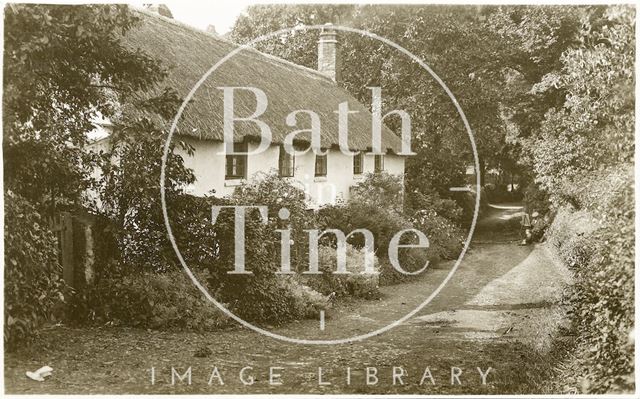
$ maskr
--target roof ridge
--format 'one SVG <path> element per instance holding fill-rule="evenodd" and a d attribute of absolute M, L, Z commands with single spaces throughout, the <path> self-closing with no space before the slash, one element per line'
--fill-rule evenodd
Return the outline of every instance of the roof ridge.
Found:
<path fill-rule="evenodd" d="M 190 25 L 172 18 L 165 17 L 159 14 L 140 7 L 128 4 L 128 7 L 134 11 L 148 16 L 153 17 L 168 23 L 188 29 L 192 31 L 209 37 L 220 42 L 237 47 L 242 47 L 243 50 L 287 66 L 302 70 L 313 75 L 337 86 L 335 82 L 330 78 L 316 69 L 311 68 L 295 63 L 274 55 L 262 52 L 252 47 L 245 47 L 244 46 L 226 39 L 220 36 L 194 27 Z"/>

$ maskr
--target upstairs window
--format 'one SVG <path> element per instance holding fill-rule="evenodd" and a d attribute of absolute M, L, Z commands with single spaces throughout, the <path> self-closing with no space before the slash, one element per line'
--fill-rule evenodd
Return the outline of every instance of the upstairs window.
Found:
<path fill-rule="evenodd" d="M 375 155 L 374 172 L 377 173 L 381 173 L 383 170 L 384 172 L 384 155 Z"/>
<path fill-rule="evenodd" d="M 279 153 L 279 175 L 282 177 L 293 177 L 295 168 L 295 159 L 294 155 L 288 153 L 282 145 Z"/>
<path fill-rule="evenodd" d="M 358 175 L 363 173 L 363 154 L 364 153 L 360 152 L 356 154 L 355 153 L 353 160 L 353 173 L 354 175 Z"/>
<path fill-rule="evenodd" d="M 318 177 L 323 177 L 327 175 L 327 155 L 322 155 L 316 154 L 315 157 L 315 176 Z"/>
<path fill-rule="evenodd" d="M 234 152 L 242 152 L 245 154 L 237 155 L 233 155 L 229 154 L 226 156 L 225 179 L 246 179 L 247 165 L 247 157 L 246 153 L 248 149 L 247 143 L 234 143 L 233 146 Z"/>

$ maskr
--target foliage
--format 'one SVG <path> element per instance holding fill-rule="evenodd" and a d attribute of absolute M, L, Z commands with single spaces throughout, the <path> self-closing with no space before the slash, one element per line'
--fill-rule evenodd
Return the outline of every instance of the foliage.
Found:
<path fill-rule="evenodd" d="M 380 259 L 381 269 L 380 283 L 384 285 L 396 283 L 406 279 L 406 275 L 397 271 L 388 261 L 388 250 L 391 239 L 402 230 L 414 228 L 426 234 L 429 241 L 429 249 L 405 248 L 399 250 L 399 259 L 401 267 L 410 272 L 421 269 L 427 261 L 436 262 L 442 259 L 450 259 L 457 256 L 462 248 L 463 236 L 461 231 L 451 220 L 439 215 L 436 209 L 443 213 L 448 213 L 449 217 L 460 218 L 460 211 L 454 201 L 442 199 L 436 196 L 430 198 L 433 203 L 424 200 L 422 204 L 426 209 L 415 210 L 406 206 L 402 210 L 400 190 L 401 182 L 391 175 L 381 174 L 377 176 L 369 176 L 357 186 L 348 202 L 321 208 L 318 215 L 322 229 L 336 228 L 346 233 L 364 228 L 372 232 L 374 239 L 374 249 Z M 348 241 L 351 245 L 361 249 L 365 244 L 362 234 L 353 234 Z M 402 244 L 410 243 L 408 234 L 403 236 Z M 329 238 L 324 244 L 335 246 L 335 240 Z"/>
<path fill-rule="evenodd" d="M 486 17 L 485 12 L 470 7 L 394 6 L 269 6 L 250 6 L 245 16 L 238 19 L 231 36 L 236 42 L 245 43 L 258 36 L 282 28 L 331 22 L 350 26 L 374 33 L 400 44 L 420 58 L 426 60 L 456 95 L 474 131 L 483 170 L 501 153 L 504 143 L 504 125 L 499 105 L 503 87 L 499 83 L 503 67 L 496 53 L 502 48 L 500 37 L 482 24 Z M 340 31 L 341 77 L 338 82 L 365 104 L 370 101 L 370 85 L 383 87 L 383 105 L 385 109 L 403 109 L 410 113 L 412 120 L 412 148 L 419 155 L 408 158 L 406 184 L 407 204 L 418 210 L 424 203 L 440 205 L 439 214 L 460 222 L 459 211 L 449 202 L 439 201 L 456 199 L 448 188 L 464 184 L 464 172 L 472 154 L 465 128 L 449 98 L 439 85 L 417 64 L 394 49 L 368 37 Z M 318 32 L 296 29 L 273 40 L 255 45 L 258 49 L 311 68 L 315 68 L 315 60 L 310 49 L 315 48 Z M 384 121 L 393 129 L 399 129 L 398 120 L 391 118 Z"/>
<path fill-rule="evenodd" d="M 95 186 L 100 205 L 96 211 L 113 221 L 117 228 L 117 237 L 123 262 L 128 263 L 132 268 L 161 271 L 171 268 L 175 263 L 175 256 L 166 237 L 160 193 L 160 176 L 164 147 L 167 136 L 165 125 L 174 115 L 181 101 L 172 90 L 166 89 L 158 94 L 139 95 L 133 104 L 124 105 L 120 115 L 113 120 L 114 131 L 109 138 L 109 150 L 97 153 L 98 165 L 101 177 Z M 185 167 L 183 158 L 173 151 L 178 145 L 190 156 L 195 150 L 184 141 L 176 140 L 170 143 L 165 167 L 165 196 L 170 219 L 180 223 L 173 224 L 189 235 L 189 230 L 201 232 L 204 237 L 206 228 L 201 221 L 198 200 L 185 194 L 182 189 L 195 181 L 193 171 Z"/>
<path fill-rule="evenodd" d="M 77 206 L 82 202 L 82 194 L 91 184 L 90 174 L 96 161 L 84 148 L 88 141 L 87 133 L 94 128 L 93 122 L 102 118 L 110 118 L 116 114 L 118 101 L 140 90 L 145 90 L 162 78 L 163 72 L 155 62 L 143 53 L 125 47 L 120 43 L 121 36 L 134 26 L 137 20 L 127 6 L 99 5 L 74 6 L 63 5 L 8 4 L 5 9 L 4 83 L 3 112 L 5 186 L 35 204 L 38 210 L 51 214 L 60 207 Z"/>
<path fill-rule="evenodd" d="M 431 137 L 421 137 L 422 147 L 416 150 L 417 155 L 410 157 L 406 160 L 405 181 L 405 206 L 407 213 L 428 209 L 433 210 L 440 215 L 458 223 L 470 219 L 465 213 L 464 197 L 450 191 L 450 187 L 460 187 L 466 184 L 465 179 L 466 161 L 464 156 L 459 156 L 456 151 L 443 144 L 436 134 Z"/>
<path fill-rule="evenodd" d="M 356 185 L 351 188 L 350 197 L 350 201 L 365 204 L 381 207 L 392 210 L 399 214 L 403 214 L 403 184 L 401 178 L 383 171 L 382 173 L 369 173 L 365 174 L 364 179 Z"/>
<path fill-rule="evenodd" d="M 301 276 L 304 283 L 316 291 L 328 296 L 333 293 L 337 297 L 351 296 L 370 299 L 379 297 L 379 267 L 377 258 L 375 258 L 374 267 L 377 273 L 371 274 L 363 274 L 365 253 L 363 248 L 359 250 L 347 244 L 346 255 L 346 261 L 347 271 L 351 274 L 333 274 L 337 266 L 337 256 L 336 249 L 328 246 L 320 245 L 318 250 L 319 258 L 319 270 L 324 274 L 320 275 L 315 275 Z"/>
<path fill-rule="evenodd" d="M 62 208 L 75 209 L 96 204 L 87 203 L 87 189 L 96 194 L 100 204 L 92 209 L 108 221 L 116 246 L 100 253 L 98 261 L 106 282 L 118 277 L 111 260 L 120 268 L 128 268 L 136 272 L 169 270 L 177 261 L 166 237 L 159 196 L 160 162 L 166 136 L 162 123 L 172 117 L 181 101 L 174 91 L 161 85 L 166 73 L 158 62 L 141 51 L 122 45 L 122 39 L 139 21 L 128 6 L 106 5 L 63 6 L 57 5 L 10 5 L 5 9 L 4 124 L 5 185 L 37 206 L 32 209 L 50 215 Z M 183 166 L 182 159 L 173 152 L 175 145 L 181 145 L 188 153 L 191 149 L 183 143 L 172 143 L 169 152 L 166 185 L 166 193 L 169 211 L 177 222 L 176 232 L 189 244 L 194 235 L 206 237 L 206 226 L 194 210 L 193 201 L 182 194 L 182 187 L 193 181 L 193 174 Z M 114 124 L 107 152 L 88 151 L 91 131 L 98 120 L 108 120 Z M 104 289 L 100 294 L 106 302 L 111 299 Z M 136 281 L 145 277 L 131 275 L 132 287 Z M 115 285 L 105 285 L 114 289 L 113 296 L 119 292 Z M 99 180 L 94 180 L 94 172 L 100 172 Z M 187 255 L 196 252 L 186 248 Z"/>
<path fill-rule="evenodd" d="M 322 25 L 329 22 L 340 24 L 347 22 L 356 8 L 352 5 L 323 5 L 319 4 L 307 5 L 251 5 L 246 12 L 239 16 L 231 31 L 231 37 L 234 42 L 243 43 L 251 40 L 257 37 L 283 29 L 315 24 Z M 279 37 L 275 37 L 261 42 L 257 45 L 261 51 L 278 56 L 313 69 L 317 69 L 317 56 L 315 52 L 308 51 L 308 49 L 316 47 L 319 35 L 319 30 L 308 34 L 302 34 L 294 29 L 289 32 L 284 33 Z"/>
<path fill-rule="evenodd" d="M 121 260 L 133 269 L 153 271 L 161 271 L 168 270 L 176 265 L 176 257 L 167 237 L 160 196 L 160 187 L 161 137 L 154 143 L 142 138 L 138 141 L 127 139 L 127 143 L 115 148 L 112 153 L 102 155 L 106 157 L 116 156 L 122 160 L 118 165 L 105 166 L 99 194 L 102 206 L 99 210 L 101 215 L 109 219 L 113 224 Z M 207 250 L 205 243 L 210 241 L 211 230 L 207 221 L 209 200 L 196 198 L 182 192 L 182 187 L 195 179 L 190 171 L 183 167 L 182 159 L 170 155 L 166 171 L 167 177 L 165 185 L 166 209 L 176 240 L 182 244 L 182 250 L 190 260 L 204 263 L 211 260 L 213 254 Z"/>
<path fill-rule="evenodd" d="M 569 378 L 585 392 L 625 392 L 633 388 L 633 352 L 628 342 L 629 335 L 633 328 L 634 272 L 634 232 L 633 189 L 629 183 L 633 178 L 633 167 L 599 175 L 594 181 L 594 192 L 580 198 L 584 209 L 574 212 L 568 207 L 562 208 L 558 213 L 547 235 L 564 262 L 572 268 L 576 275 L 576 284 L 570 298 L 574 315 L 573 319 L 578 333 L 577 351 L 580 355 L 576 364 L 572 365 L 573 375 L 564 377 Z"/>
<path fill-rule="evenodd" d="M 372 232 L 375 242 L 375 251 L 381 257 L 387 256 L 389 244 L 392 237 L 399 231 L 405 229 L 412 228 L 411 224 L 403 215 L 399 215 L 392 210 L 372 204 L 363 204 L 356 202 L 350 201 L 345 204 L 326 206 L 320 209 L 319 213 L 322 229 L 338 229 L 342 231 L 346 234 L 354 230 L 365 228 Z M 362 234 L 354 234 L 348 241 L 357 248 L 363 248 L 365 243 Z"/>
<path fill-rule="evenodd" d="M 525 188 L 524 193 L 524 201 L 526 210 L 531 213 L 537 211 L 541 214 L 547 214 L 550 208 L 549 195 L 545 191 L 540 188 L 538 184 L 532 182 Z"/>
<path fill-rule="evenodd" d="M 557 8 L 542 7 L 520 10 L 521 18 L 526 19 L 527 24 L 516 29 L 514 22 L 507 23 L 500 28 L 505 35 L 522 41 L 514 46 L 543 57 L 541 52 L 551 46 L 556 49 L 546 56 L 545 67 L 538 69 L 537 80 L 528 81 L 526 88 L 528 105 L 519 104 L 516 109 L 528 113 L 532 107 L 539 108 L 539 122 L 533 125 L 520 122 L 518 127 L 525 162 L 529 162 L 535 174 L 535 179 L 542 189 L 557 194 L 552 200 L 558 203 L 579 177 L 591 172 L 603 169 L 609 165 L 630 162 L 633 155 L 633 91 L 634 49 L 633 10 L 627 7 L 571 7 Z M 565 43 L 564 51 L 558 51 L 558 43 Z M 532 49 L 531 42 L 541 45 Z M 554 96 L 557 100 L 549 101 L 549 96 Z"/>
<path fill-rule="evenodd" d="M 633 241 L 629 240 L 628 235 L 633 229 L 633 212 L 624 211 L 625 216 L 613 224 L 598 228 L 594 226 L 584 227 L 584 222 L 593 216 L 585 216 L 585 210 L 574 214 L 564 208 L 557 216 L 548 234 L 552 243 L 556 246 L 563 261 L 572 268 L 576 275 L 576 283 L 569 299 L 573 307 L 572 316 L 578 335 L 577 350 L 578 355 L 571 367 L 571 375 L 562 376 L 585 392 L 595 392 L 628 391 L 633 385 L 633 351 L 629 344 L 629 335 L 633 328 L 633 280 L 634 254 Z"/>
<path fill-rule="evenodd" d="M 61 316 L 61 311 L 67 294 L 64 282 L 60 279 L 61 269 L 58 262 L 56 241 L 52 233 L 47 229 L 45 221 L 28 201 L 11 191 L 7 191 L 5 195 L 4 212 L 5 217 L 4 244 L 5 285 L 4 340 L 6 347 L 10 349 L 35 335 L 39 326 L 45 321 Z"/>
<path fill-rule="evenodd" d="M 357 229 L 368 229 L 374 237 L 374 251 L 380 259 L 381 269 L 380 284 L 384 285 L 396 283 L 405 279 L 406 275 L 397 272 L 388 261 L 388 251 L 391 238 L 402 230 L 413 228 L 412 224 L 404 215 L 400 215 L 391 210 L 370 204 L 364 204 L 350 201 L 343 205 L 322 207 L 319 213 L 322 229 L 339 229 L 347 234 Z M 410 272 L 418 270 L 422 267 L 427 259 L 433 261 L 438 258 L 434 255 L 433 242 L 430 249 L 399 249 L 399 261 L 402 268 Z M 363 234 L 353 234 L 347 241 L 356 248 L 361 249 L 365 244 Z M 400 244 L 409 244 L 410 234 L 405 234 Z M 335 246 L 335 241 L 332 237 L 324 242 L 327 245 Z"/>
<path fill-rule="evenodd" d="M 494 26 L 521 59 L 530 61 L 530 67 L 518 69 L 518 76 L 510 86 L 512 121 L 516 126 L 516 137 L 522 147 L 522 162 L 530 167 L 534 183 L 526 193 L 529 204 L 545 203 L 547 194 L 553 208 L 570 206 L 575 212 L 562 209 L 547 234 L 549 240 L 557 246 L 562 259 L 575 270 L 577 280 L 571 299 L 577 332 L 577 364 L 570 365 L 572 376 L 562 375 L 585 392 L 594 393 L 633 391 L 633 355 L 627 339 L 632 328 L 633 306 L 634 201 L 633 197 L 634 109 L 635 10 L 627 6 L 592 6 L 588 7 L 532 7 L 506 8 L 493 15 Z M 587 231 L 579 230 L 585 225 L 594 226 Z"/>
<path fill-rule="evenodd" d="M 202 295 L 185 273 L 180 270 L 163 273 L 150 272 L 114 274 L 99 280 L 88 289 L 76 304 L 76 320 L 85 322 L 156 329 L 183 329 L 201 331 L 210 331 L 227 325 L 230 320 Z M 204 282 L 204 273 L 196 271 L 197 278 Z"/>
<path fill-rule="evenodd" d="M 416 213 L 411 220 L 415 228 L 425 233 L 430 241 L 431 247 L 436 259 L 456 259 L 462 250 L 465 238 L 461 229 L 449 220 L 439 215 L 434 211 L 424 210 Z"/>
<path fill-rule="evenodd" d="M 161 86 L 166 73 L 158 62 L 141 51 L 125 46 L 121 40 L 139 21 L 128 6 L 106 5 L 63 6 L 57 5 L 12 5 L 7 5 L 5 16 L 6 33 L 4 75 L 4 145 L 6 185 L 50 215 L 62 207 L 77 208 L 86 204 L 86 191 L 90 188 L 98 194 L 101 206 L 95 209 L 113 220 L 119 227 L 119 241 L 125 260 L 138 265 L 165 268 L 167 254 L 161 255 L 164 231 L 159 203 L 159 168 L 165 136 L 162 123 L 173 116 L 181 101 L 172 90 Z M 176 206 L 183 202 L 177 199 L 183 186 L 193 181 L 193 175 L 182 166 L 182 159 L 174 154 L 172 145 L 168 161 L 167 194 L 169 203 Z M 90 132 L 99 119 L 113 122 L 113 133 L 110 138 L 110 151 L 103 153 L 87 150 Z M 94 180 L 92 173 L 98 168 L 102 172 L 99 180 Z"/>
<path fill-rule="evenodd" d="M 306 241 L 298 238 L 307 235 L 302 232 L 304 226 L 311 226 L 313 222 L 313 214 L 306 210 L 305 197 L 304 192 L 276 174 L 266 174 L 239 188 L 224 204 L 229 205 L 265 205 L 269 208 L 267 224 L 263 224 L 259 212 L 255 209 L 247 211 L 245 222 L 245 268 L 252 274 L 227 274 L 235 269 L 234 242 L 234 213 L 229 210 L 222 210 L 213 226 L 219 253 L 215 263 L 209 267 L 209 286 L 219 300 L 229 304 L 230 309 L 245 320 L 279 324 L 289 320 L 315 316 L 326 304 L 326 300 L 323 296 L 300 284 L 293 275 L 276 274 L 281 268 L 280 236 L 276 230 L 291 227 L 291 237 L 294 241 L 291 251 L 292 272 L 307 266 L 307 246 Z M 289 220 L 281 220 L 278 215 L 279 208 L 286 206 L 290 213 Z"/>
<path fill-rule="evenodd" d="M 307 198 L 304 190 L 287 179 L 279 176 L 277 171 L 271 171 L 266 173 L 262 172 L 254 175 L 251 181 L 236 188 L 231 198 L 232 202 L 239 205 L 261 205 L 268 206 L 269 228 L 272 232 L 276 229 L 291 229 L 291 237 L 293 241 L 291 247 L 291 257 L 292 267 L 296 270 L 307 268 L 308 246 L 305 239 L 301 239 L 308 234 L 303 230 L 317 227 L 317 219 L 314 211 L 308 208 Z M 287 208 L 289 215 L 288 219 L 281 219 L 277 213 L 283 208 Z M 272 236 L 279 238 L 276 232 Z"/>

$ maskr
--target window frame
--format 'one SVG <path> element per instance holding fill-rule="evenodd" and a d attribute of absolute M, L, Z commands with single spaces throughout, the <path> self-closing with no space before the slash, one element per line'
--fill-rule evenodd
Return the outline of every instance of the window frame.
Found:
<path fill-rule="evenodd" d="M 279 177 L 294 177 L 295 173 L 295 155 L 289 153 L 285 150 L 284 146 L 280 146 L 278 164 Z"/>
<path fill-rule="evenodd" d="M 361 152 L 359 152 L 353 156 L 353 174 L 355 175 L 359 175 L 363 174 L 364 170 L 364 154 Z"/>
<path fill-rule="evenodd" d="M 385 169 L 384 154 L 375 154 L 374 157 L 374 173 L 380 173 L 384 171 Z"/>
<path fill-rule="evenodd" d="M 317 177 L 325 177 L 327 176 L 328 164 L 328 152 L 323 155 L 316 153 L 315 152 L 314 172 L 314 176 Z M 324 160 L 324 162 L 318 162 L 322 160 Z M 320 169 L 319 171 L 319 167 L 320 165 Z"/>
<path fill-rule="evenodd" d="M 248 142 L 240 142 L 238 143 L 233 143 L 233 148 L 234 152 L 243 152 L 246 154 L 235 155 L 229 154 L 225 155 L 225 180 L 235 180 L 246 179 L 247 174 L 248 160 L 248 156 L 246 153 L 248 152 Z M 233 172 L 234 165 L 233 164 L 230 169 L 230 163 L 234 163 L 232 162 L 236 161 L 235 169 L 236 169 L 234 174 Z M 231 168 L 231 173 L 229 173 Z"/>

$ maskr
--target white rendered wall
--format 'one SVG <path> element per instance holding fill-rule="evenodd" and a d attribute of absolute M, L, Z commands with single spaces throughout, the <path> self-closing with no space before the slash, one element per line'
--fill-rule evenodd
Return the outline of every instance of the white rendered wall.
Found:
<path fill-rule="evenodd" d="M 362 175 L 353 175 L 353 157 L 345 155 L 337 149 L 331 149 L 328 154 L 327 161 L 327 177 L 315 177 L 315 154 L 311 151 L 301 156 L 296 156 L 294 177 L 289 178 L 293 184 L 305 190 L 310 200 L 310 206 L 314 208 L 321 205 L 333 203 L 339 199 L 347 200 L 349 196 L 349 188 L 357 183 L 362 179 Z M 201 196 L 215 189 L 215 196 L 220 197 L 230 195 L 237 186 L 243 183 L 239 180 L 225 180 L 225 156 L 220 154 L 223 150 L 223 143 L 218 141 L 186 139 L 195 149 L 193 156 L 189 156 L 183 151 L 176 149 L 177 153 L 183 157 L 186 166 L 194 170 L 197 182 L 189 189 L 193 195 Z M 280 147 L 276 145 L 272 145 L 264 152 L 254 155 L 249 155 L 247 161 L 247 179 L 251 179 L 261 172 L 277 172 Z M 385 156 L 384 167 L 385 171 L 402 177 L 404 173 L 404 157 L 389 154 Z M 374 169 L 374 157 L 370 155 L 364 155 L 363 173 L 371 173 Z M 249 152 L 257 149 L 257 144 L 249 143 Z"/>

